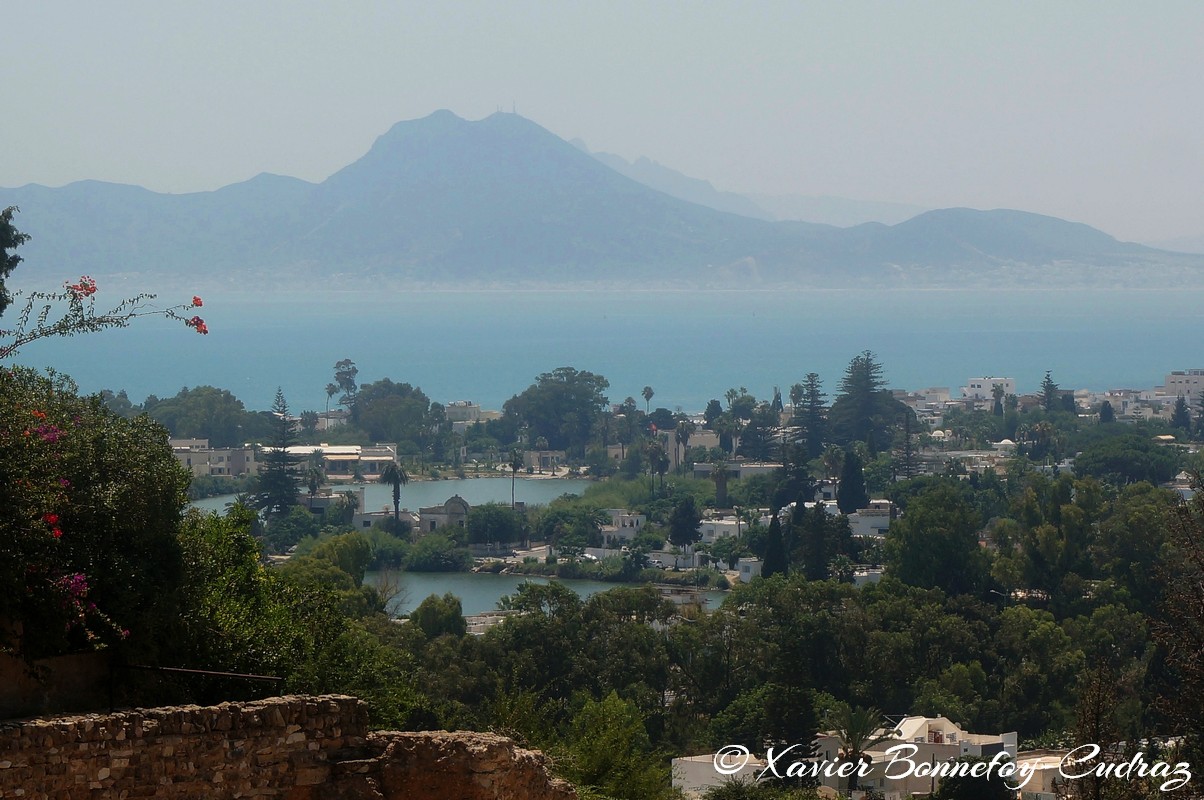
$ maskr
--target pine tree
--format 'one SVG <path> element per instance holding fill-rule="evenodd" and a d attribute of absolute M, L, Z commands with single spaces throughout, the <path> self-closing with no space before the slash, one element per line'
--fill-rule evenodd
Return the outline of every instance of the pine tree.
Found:
<path fill-rule="evenodd" d="M 1113 407 L 1109 401 L 1104 401 L 1099 410 L 1099 424 L 1107 424 L 1115 421 L 1115 415 Z"/>
<path fill-rule="evenodd" d="M 826 416 L 825 396 L 822 390 L 822 382 L 817 373 L 812 372 L 805 375 L 804 382 L 793 387 L 791 391 L 793 400 L 797 390 L 798 401 L 795 405 L 795 423 L 801 430 L 808 459 L 812 460 L 821 456 L 824 450 L 826 435 Z"/>
<path fill-rule="evenodd" d="M 2 314 L 11 301 L 11 296 L 5 288 L 5 280 L 16 266 L 22 261 L 21 257 L 8 251 L 13 250 L 27 241 L 29 236 L 20 232 L 12 225 L 13 214 L 18 210 L 15 206 L 0 210 L 0 314 Z"/>
<path fill-rule="evenodd" d="M 256 506 L 272 518 L 286 515 L 297 502 L 297 489 L 301 479 L 299 464 L 301 458 L 287 452 L 287 448 L 297 445 L 297 439 L 282 390 L 278 388 L 271 410 L 273 417 L 271 439 L 262 459 L 259 478 L 259 489 Z"/>
<path fill-rule="evenodd" d="M 1185 431 L 1190 431 L 1191 427 L 1191 419 L 1190 410 L 1186 400 L 1183 395 L 1179 395 L 1174 406 L 1171 419 L 1171 426 L 1175 428 L 1179 428 Z"/>
<path fill-rule="evenodd" d="M 1051 412 L 1058 409 L 1061 404 L 1059 386 L 1052 379 L 1051 372 L 1047 370 L 1041 385 L 1041 402 L 1042 406 L 1046 412 Z"/>

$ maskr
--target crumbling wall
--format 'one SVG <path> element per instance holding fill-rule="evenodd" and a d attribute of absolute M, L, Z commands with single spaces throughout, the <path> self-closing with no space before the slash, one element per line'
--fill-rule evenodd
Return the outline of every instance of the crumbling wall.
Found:
<path fill-rule="evenodd" d="M 184 706 L 0 723 L 0 798 L 119 800 L 123 798 L 282 798 L 286 800 L 571 800 L 577 796 L 566 783 L 550 778 L 545 757 L 497 735 L 465 732 L 369 733 L 365 705 L 354 697 L 336 696 L 294 696 L 208 707 Z"/>

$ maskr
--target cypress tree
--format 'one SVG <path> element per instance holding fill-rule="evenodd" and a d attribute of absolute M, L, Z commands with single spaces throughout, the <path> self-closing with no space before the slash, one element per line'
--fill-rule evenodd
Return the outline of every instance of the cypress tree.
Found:
<path fill-rule="evenodd" d="M 780 522 L 777 514 L 773 514 L 770 524 L 766 542 L 765 558 L 763 563 L 761 575 L 767 578 L 777 574 L 785 575 L 788 570 L 788 565 Z"/>
<path fill-rule="evenodd" d="M 869 502 L 869 498 L 865 482 L 862 462 L 856 451 L 850 448 L 845 454 L 842 471 L 837 493 L 837 503 L 841 512 L 847 515 L 867 506 Z"/>

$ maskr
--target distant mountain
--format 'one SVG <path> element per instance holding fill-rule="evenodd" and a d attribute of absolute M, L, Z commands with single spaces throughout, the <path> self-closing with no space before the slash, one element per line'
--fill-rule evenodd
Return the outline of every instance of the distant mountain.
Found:
<path fill-rule="evenodd" d="M 679 199 L 716 210 L 764 220 L 774 220 L 775 216 L 744 195 L 716 190 L 710 182 L 687 176 L 642 156 L 632 163 L 619 155 L 603 152 L 590 152 L 580 140 L 574 140 L 573 144 L 622 175 L 649 187 Z"/>
<path fill-rule="evenodd" d="M 908 220 L 930 209 L 924 207 L 898 203 L 859 200 L 835 196 L 776 195 L 754 194 L 745 196 L 774 219 L 781 220 L 803 220 L 842 227 L 850 227 L 868 222 L 876 222 L 892 225 Z"/>
<path fill-rule="evenodd" d="M 801 222 L 770 222 L 689 203 L 627 177 L 526 119 L 502 112 L 472 123 L 443 110 L 423 119 L 399 123 L 378 139 L 364 156 L 318 184 L 267 174 L 211 192 L 167 196 L 136 187 L 86 181 L 55 189 L 34 185 L 0 191 L 0 206 L 21 205 L 17 226 L 32 236 L 14 283 L 41 282 L 52 285 L 82 273 L 128 279 L 132 286 L 204 282 L 241 287 L 480 286 L 611 285 L 668 286 L 963 285 L 967 282 L 1057 281 L 1111 285 L 1162 278 L 1199 280 L 1204 274 L 1204 259 L 1121 242 L 1086 226 L 1017 211 L 934 210 L 893 226 L 871 223 L 848 228 Z M 636 171 L 657 172 L 650 162 Z"/>
<path fill-rule="evenodd" d="M 1199 235 L 1179 237 L 1172 239 L 1148 243 L 1152 246 L 1174 252 L 1197 254 L 1204 254 L 1204 234 Z"/>
<path fill-rule="evenodd" d="M 686 201 L 718 210 L 758 219 L 779 221 L 794 220 L 844 227 L 850 227 L 868 222 L 897 224 L 930 209 L 924 207 L 895 203 L 857 200 L 830 196 L 743 194 L 717 190 L 710 182 L 690 177 L 642 156 L 632 162 L 620 156 L 604 152 L 591 152 L 583 141 L 575 139 L 573 144 L 621 174 L 649 187 Z"/>

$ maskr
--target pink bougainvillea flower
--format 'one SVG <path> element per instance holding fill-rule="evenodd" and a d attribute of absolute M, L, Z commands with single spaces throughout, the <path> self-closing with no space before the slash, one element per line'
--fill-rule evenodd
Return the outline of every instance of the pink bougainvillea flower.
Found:
<path fill-rule="evenodd" d="M 201 297 L 197 296 L 193 296 L 192 301 L 192 307 L 202 307 L 203 303 Z"/>
<path fill-rule="evenodd" d="M 52 443 L 58 441 L 62 436 L 62 430 L 53 425 L 43 424 L 36 429 L 36 433 L 41 437 L 44 442 Z"/>

